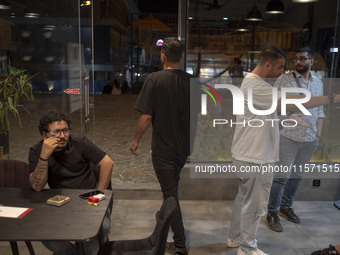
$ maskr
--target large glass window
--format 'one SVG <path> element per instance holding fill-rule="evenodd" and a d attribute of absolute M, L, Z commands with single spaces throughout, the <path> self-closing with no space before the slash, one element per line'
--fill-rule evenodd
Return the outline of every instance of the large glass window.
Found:
<path fill-rule="evenodd" d="M 13 114 L 9 114 L 10 126 L 9 138 L 10 148 L 4 154 L 10 153 L 10 158 L 23 160 L 27 160 L 29 148 L 41 139 L 37 126 L 42 113 L 51 109 L 63 111 L 70 114 L 72 121 L 72 132 L 88 136 L 92 141 L 96 142 L 95 127 L 101 123 L 95 123 L 94 111 L 96 98 L 94 94 L 102 94 L 104 86 L 116 79 L 120 79 L 121 83 L 128 78 L 126 74 L 130 68 L 130 56 L 131 12 L 138 12 L 135 1 L 85 1 L 81 0 L 59 1 L 15 0 L 11 1 L 2 1 L 0 7 L 0 73 L 6 73 L 9 65 L 21 70 L 26 74 L 34 76 L 32 80 L 34 99 L 32 103 L 22 100 L 21 104 L 26 108 L 27 112 L 22 108 L 18 107 L 21 118 L 22 127 L 21 129 Z"/>
<path fill-rule="evenodd" d="M 244 76 L 256 66 L 258 54 L 262 48 L 268 45 L 274 45 L 279 47 L 287 53 L 288 59 L 286 66 L 286 72 L 294 71 L 295 67 L 292 61 L 298 48 L 308 46 L 314 51 L 314 57 L 315 61 L 312 67 L 312 73 L 324 82 L 324 94 L 327 95 L 331 91 L 336 93 L 340 92 L 339 84 L 340 72 L 338 48 L 340 43 L 339 30 L 339 2 L 330 0 L 299 3 L 295 1 L 281 1 L 283 8 L 279 10 L 270 10 L 269 1 L 249 1 L 246 5 L 245 1 L 189 1 L 188 21 L 187 56 L 186 71 L 198 78 L 206 78 L 206 83 L 213 84 L 223 80 L 238 86 L 240 82 L 232 78 L 234 70 Z M 324 122 L 322 140 L 312 160 L 317 161 L 339 161 L 340 141 L 337 129 L 340 111 L 336 105 L 324 106 L 326 118 Z M 225 103 L 220 111 L 227 120 L 233 118 L 231 111 L 227 108 L 231 107 L 231 103 Z M 232 132 L 225 132 L 223 138 L 228 140 L 232 139 Z M 223 156 L 219 155 L 219 159 L 230 160 L 230 151 Z M 225 101 L 232 101 L 231 96 L 226 95 Z"/>

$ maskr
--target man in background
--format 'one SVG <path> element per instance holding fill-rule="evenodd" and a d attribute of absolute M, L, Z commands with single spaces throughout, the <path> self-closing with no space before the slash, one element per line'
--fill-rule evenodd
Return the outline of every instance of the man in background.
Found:
<path fill-rule="evenodd" d="M 236 57 L 235 56 L 233 64 L 231 67 L 230 66 L 229 73 L 232 78 L 232 84 L 238 86 L 239 88 L 242 82 L 243 77 L 244 79 L 244 69 L 242 66 L 242 62 L 240 58 Z"/>

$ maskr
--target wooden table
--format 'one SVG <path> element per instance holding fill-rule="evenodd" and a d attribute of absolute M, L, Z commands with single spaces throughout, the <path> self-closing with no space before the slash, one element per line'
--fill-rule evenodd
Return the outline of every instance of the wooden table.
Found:
<path fill-rule="evenodd" d="M 98 206 L 90 206 L 86 200 L 79 198 L 79 195 L 91 191 L 87 189 L 52 189 L 36 192 L 31 189 L 9 188 L 0 188 L 0 203 L 4 206 L 26 207 L 34 209 L 21 219 L 0 217 L 0 241 L 65 241 L 75 241 L 78 254 L 83 254 L 83 247 L 82 242 L 92 240 L 99 237 L 101 233 L 101 226 L 113 192 L 109 190 L 102 190 L 106 196 L 105 200 L 98 202 Z M 46 200 L 56 195 L 62 195 L 70 197 L 70 202 L 59 207 L 46 204 Z"/>

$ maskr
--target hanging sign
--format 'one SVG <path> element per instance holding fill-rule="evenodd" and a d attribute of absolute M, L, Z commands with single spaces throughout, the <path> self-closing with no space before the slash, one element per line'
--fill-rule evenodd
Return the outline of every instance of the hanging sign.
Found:
<path fill-rule="evenodd" d="M 80 94 L 80 89 L 79 88 L 77 89 L 68 89 L 70 88 L 64 90 L 64 92 L 68 94 Z"/>
<path fill-rule="evenodd" d="M 156 45 L 157 46 L 162 46 L 163 45 L 163 41 L 164 40 L 161 39 L 157 40 Z"/>

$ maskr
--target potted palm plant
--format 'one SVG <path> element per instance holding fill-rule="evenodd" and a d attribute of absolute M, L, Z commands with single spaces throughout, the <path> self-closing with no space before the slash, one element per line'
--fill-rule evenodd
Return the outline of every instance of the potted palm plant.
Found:
<path fill-rule="evenodd" d="M 20 126 L 21 127 L 21 122 L 20 115 L 18 109 L 21 108 L 28 112 L 22 104 L 20 104 L 22 100 L 26 99 L 29 103 L 34 100 L 31 81 L 33 77 L 26 73 L 26 70 L 19 69 L 12 67 L 10 63 L 9 64 L 6 72 L 0 75 L 0 146 L 3 146 L 3 154 L 9 154 L 9 138 L 10 126 L 9 115 L 12 114 Z"/>

